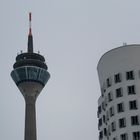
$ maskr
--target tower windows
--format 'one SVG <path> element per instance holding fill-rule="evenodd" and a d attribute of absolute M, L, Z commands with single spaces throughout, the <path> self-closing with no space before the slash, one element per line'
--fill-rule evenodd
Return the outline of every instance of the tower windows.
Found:
<path fill-rule="evenodd" d="M 119 88 L 117 89 L 116 90 L 116 97 L 118 98 L 123 96 L 122 89 L 123 88 Z"/>
<path fill-rule="evenodd" d="M 126 127 L 126 118 L 123 118 L 119 119 L 119 127 L 122 128 Z"/>
<path fill-rule="evenodd" d="M 135 100 L 131 101 L 129 101 L 129 109 L 132 110 L 136 110 L 137 108 L 137 101 Z"/>
<path fill-rule="evenodd" d="M 129 71 L 127 72 L 126 73 L 126 79 L 129 80 L 134 80 L 134 72 L 133 71 Z"/>
<path fill-rule="evenodd" d="M 117 105 L 117 109 L 118 113 L 123 112 L 124 112 L 124 106 L 123 102 L 118 104 Z"/>
<path fill-rule="evenodd" d="M 136 131 L 138 132 L 133 132 L 133 140 L 140 140 L 140 131 Z"/>
<path fill-rule="evenodd" d="M 135 94 L 135 86 L 133 85 L 127 87 L 128 91 L 129 96 L 131 94 Z"/>
<path fill-rule="evenodd" d="M 131 116 L 131 125 L 139 125 L 139 117 L 137 116 Z"/>
<path fill-rule="evenodd" d="M 128 136 L 127 133 L 122 134 L 120 136 L 120 140 L 128 140 Z"/>
<path fill-rule="evenodd" d="M 119 73 L 115 75 L 114 78 L 115 83 L 117 83 L 121 82 L 121 77 L 120 73 Z"/>

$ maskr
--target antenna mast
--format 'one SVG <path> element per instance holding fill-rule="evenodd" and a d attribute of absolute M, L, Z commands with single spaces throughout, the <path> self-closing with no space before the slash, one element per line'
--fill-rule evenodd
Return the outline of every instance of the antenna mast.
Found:
<path fill-rule="evenodd" d="M 29 16 L 29 29 L 28 42 L 28 53 L 33 53 L 33 38 L 32 34 L 31 21 L 32 17 L 30 16 L 32 16 L 30 11 Z"/>

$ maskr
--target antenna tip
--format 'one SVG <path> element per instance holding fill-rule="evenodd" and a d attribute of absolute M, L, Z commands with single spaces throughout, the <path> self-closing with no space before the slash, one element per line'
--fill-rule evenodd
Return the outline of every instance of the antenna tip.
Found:
<path fill-rule="evenodd" d="M 31 15 L 32 15 L 30 11 L 29 13 L 29 21 L 31 21 Z"/>
<path fill-rule="evenodd" d="M 32 33 L 31 28 L 31 12 L 29 12 L 29 35 L 33 34 Z"/>

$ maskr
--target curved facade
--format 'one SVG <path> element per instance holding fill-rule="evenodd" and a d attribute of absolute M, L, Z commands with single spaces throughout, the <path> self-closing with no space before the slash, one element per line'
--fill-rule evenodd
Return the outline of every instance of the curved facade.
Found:
<path fill-rule="evenodd" d="M 136 44 L 132 44 L 134 45 L 128 45 L 120 47 L 119 47 L 108 52 L 103 55 L 100 60 L 97 67 L 99 78 L 100 85 L 101 89 L 101 95 L 98 100 L 98 113 L 97 111 L 98 116 L 99 140 L 140 140 L 140 45 Z"/>

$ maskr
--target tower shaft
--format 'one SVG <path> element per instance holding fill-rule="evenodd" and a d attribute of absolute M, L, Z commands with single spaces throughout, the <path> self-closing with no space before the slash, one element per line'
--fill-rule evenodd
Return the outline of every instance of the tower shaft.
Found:
<path fill-rule="evenodd" d="M 32 96 L 27 96 L 25 99 L 26 104 L 25 119 L 25 136 L 24 140 L 36 140 L 36 118 L 35 103 L 35 98 Z"/>

